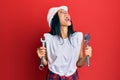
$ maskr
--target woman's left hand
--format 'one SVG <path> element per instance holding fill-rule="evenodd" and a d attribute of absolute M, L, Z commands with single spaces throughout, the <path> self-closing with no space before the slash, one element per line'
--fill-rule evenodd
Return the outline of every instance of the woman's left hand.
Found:
<path fill-rule="evenodd" d="M 92 47 L 91 46 L 87 46 L 85 49 L 85 53 L 86 57 L 88 54 L 90 58 L 92 55 Z"/>

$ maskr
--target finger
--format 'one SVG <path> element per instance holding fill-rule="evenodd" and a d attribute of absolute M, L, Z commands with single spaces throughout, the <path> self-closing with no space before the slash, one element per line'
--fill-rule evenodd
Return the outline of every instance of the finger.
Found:
<path fill-rule="evenodd" d="M 41 51 L 40 54 L 42 55 L 47 53 L 45 51 Z"/>
<path fill-rule="evenodd" d="M 46 48 L 40 48 L 37 50 L 42 51 L 46 51 Z"/>
<path fill-rule="evenodd" d="M 89 49 L 89 46 L 88 46 L 86 47 L 85 48 L 85 49 Z"/>
<path fill-rule="evenodd" d="M 84 49 L 90 50 L 93 49 L 89 46 Z"/>
<path fill-rule="evenodd" d="M 92 49 L 88 49 L 84 50 L 91 53 Z"/>
<path fill-rule="evenodd" d="M 91 50 L 85 50 L 85 54 L 88 55 L 92 56 L 91 55 Z"/>
<path fill-rule="evenodd" d="M 40 47 L 40 49 L 46 49 L 46 47 Z"/>
<path fill-rule="evenodd" d="M 85 54 L 88 55 L 89 54 L 89 50 L 85 50 Z"/>
<path fill-rule="evenodd" d="M 46 49 L 41 49 L 40 51 L 46 52 Z"/>
<path fill-rule="evenodd" d="M 93 48 L 91 46 L 87 46 L 91 49 Z"/>
<path fill-rule="evenodd" d="M 43 56 L 45 56 L 45 53 L 39 53 L 38 51 L 38 57 L 41 58 Z"/>
<path fill-rule="evenodd" d="M 41 53 L 41 56 L 45 56 L 45 53 Z"/>
<path fill-rule="evenodd" d="M 85 50 L 88 50 L 89 48 L 90 47 L 86 47 Z"/>

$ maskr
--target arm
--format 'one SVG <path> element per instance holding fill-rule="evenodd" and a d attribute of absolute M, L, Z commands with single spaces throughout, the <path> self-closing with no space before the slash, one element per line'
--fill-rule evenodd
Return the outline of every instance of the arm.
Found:
<path fill-rule="evenodd" d="M 84 44 L 82 40 L 81 46 L 79 60 L 78 58 L 77 65 L 79 67 L 81 67 L 85 64 L 86 60 L 86 56 L 83 56 L 83 44 Z"/>
<path fill-rule="evenodd" d="M 84 42 L 82 40 L 81 46 L 79 60 L 78 58 L 77 65 L 78 67 L 82 67 L 86 62 L 86 59 L 89 54 L 89 57 L 93 56 L 92 55 L 92 50 L 91 46 L 84 47 Z M 83 51 L 85 54 L 85 56 L 83 56 Z"/>

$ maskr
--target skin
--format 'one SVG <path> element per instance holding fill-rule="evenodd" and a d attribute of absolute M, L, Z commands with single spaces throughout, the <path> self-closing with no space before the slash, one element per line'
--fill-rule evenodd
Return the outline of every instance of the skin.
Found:
<path fill-rule="evenodd" d="M 71 25 L 71 20 L 70 16 L 68 12 L 62 9 L 60 9 L 59 11 L 58 9 L 58 14 L 60 22 L 60 25 L 61 37 L 64 39 L 68 37 L 67 35 L 68 27 L 69 26 Z M 90 58 L 92 55 L 92 50 L 91 46 L 89 46 L 85 47 L 84 45 L 84 41 L 81 41 L 83 42 L 79 45 L 83 45 L 82 46 L 80 50 L 80 53 L 79 58 L 76 65 L 79 67 L 81 67 L 85 64 L 86 60 L 86 56 L 89 55 Z M 43 62 L 45 66 L 46 65 L 48 64 L 47 57 L 46 53 L 47 54 L 46 52 L 46 48 L 45 47 L 41 47 L 37 49 L 37 53 L 39 58 L 41 58 L 42 55 L 44 58 Z M 85 56 L 83 54 L 84 52 Z"/>

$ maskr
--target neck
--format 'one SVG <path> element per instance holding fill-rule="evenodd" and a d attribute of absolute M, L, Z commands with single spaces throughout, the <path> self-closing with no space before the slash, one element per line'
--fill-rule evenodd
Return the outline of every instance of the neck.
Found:
<path fill-rule="evenodd" d="M 68 27 L 63 26 L 60 27 L 61 29 L 60 28 L 61 32 L 61 37 L 64 39 L 68 37 L 67 33 L 68 35 Z"/>

